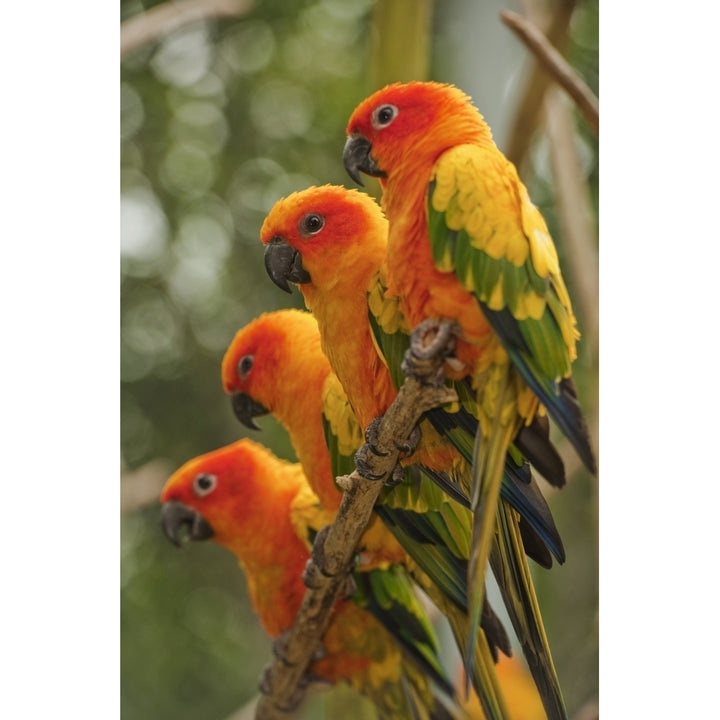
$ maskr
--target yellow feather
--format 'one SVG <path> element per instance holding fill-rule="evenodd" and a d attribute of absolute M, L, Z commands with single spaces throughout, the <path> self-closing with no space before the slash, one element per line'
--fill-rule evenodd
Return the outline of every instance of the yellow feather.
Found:
<path fill-rule="evenodd" d="M 534 292 L 521 294 L 518 298 L 517 310 L 513 313 L 516 319 L 521 320 L 532 318 L 536 320 L 540 319 L 545 310 L 546 303 L 543 297 Z"/>
<path fill-rule="evenodd" d="M 361 431 L 346 397 L 345 393 L 337 378 L 334 374 L 330 374 L 325 382 L 323 390 L 323 403 L 324 411 L 332 432 L 338 438 L 338 448 L 340 453 L 350 457 L 364 442 Z"/>
<path fill-rule="evenodd" d="M 502 280 L 498 279 L 488 298 L 487 305 L 492 310 L 501 310 L 505 304 L 502 284 Z"/>

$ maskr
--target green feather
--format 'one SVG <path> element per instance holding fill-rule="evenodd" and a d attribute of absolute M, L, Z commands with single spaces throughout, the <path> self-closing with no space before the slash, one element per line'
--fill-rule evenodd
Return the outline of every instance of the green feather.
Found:
<path fill-rule="evenodd" d="M 561 332 L 553 317 L 546 311 L 540 320 L 528 318 L 518 323 L 521 332 L 536 366 L 540 368 L 541 373 L 551 380 L 556 380 L 570 373 L 569 362 Z"/>

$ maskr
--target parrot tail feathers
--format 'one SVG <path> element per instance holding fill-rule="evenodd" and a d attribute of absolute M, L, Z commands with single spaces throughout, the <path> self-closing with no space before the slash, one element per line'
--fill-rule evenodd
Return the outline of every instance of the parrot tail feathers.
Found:
<path fill-rule="evenodd" d="M 593 475 L 597 475 L 597 466 L 586 421 L 578 402 L 574 384 L 571 377 L 565 377 L 558 382 L 543 372 L 530 353 L 529 348 L 517 321 L 507 307 L 500 310 L 491 310 L 484 302 L 478 302 L 485 316 L 492 328 L 499 336 L 513 364 L 525 381 L 545 407 L 549 415 L 572 444 L 583 463 Z"/>
<path fill-rule="evenodd" d="M 535 469 L 554 487 L 562 488 L 566 483 L 566 479 L 564 463 L 559 453 L 549 438 L 549 422 L 547 416 L 536 415 L 530 425 L 522 427 L 514 439 L 514 444 Z"/>
<path fill-rule="evenodd" d="M 489 560 L 504 602 L 540 696 L 549 720 L 567 720 L 567 713 L 552 657 L 532 579 L 525 557 L 526 553 L 520 535 L 517 513 L 505 503 L 498 505 L 498 535 Z"/>

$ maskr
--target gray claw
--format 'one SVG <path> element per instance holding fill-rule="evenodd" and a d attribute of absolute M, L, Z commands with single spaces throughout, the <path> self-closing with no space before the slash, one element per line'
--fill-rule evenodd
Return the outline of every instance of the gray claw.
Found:
<path fill-rule="evenodd" d="M 405 473 L 405 469 L 398 463 L 393 470 L 390 476 L 384 484 L 384 486 L 391 489 L 395 487 L 404 481 Z"/>
<path fill-rule="evenodd" d="M 417 449 L 420 443 L 421 437 L 421 432 L 419 426 L 415 426 L 404 443 L 398 444 L 396 442 L 396 446 L 402 457 L 407 457 L 413 454 Z"/>
<path fill-rule="evenodd" d="M 368 446 L 370 451 L 375 455 L 379 457 L 385 457 L 390 453 L 383 453 L 377 449 L 379 430 L 383 415 L 374 419 L 368 426 L 365 432 L 365 441 Z"/>
<path fill-rule="evenodd" d="M 377 456 L 379 455 L 377 452 L 373 451 L 372 446 L 366 443 L 359 449 L 355 455 L 355 463 L 358 473 L 365 478 L 372 481 L 382 480 L 385 475 L 371 472 L 372 463 L 368 461 L 367 454 L 371 453 Z"/>

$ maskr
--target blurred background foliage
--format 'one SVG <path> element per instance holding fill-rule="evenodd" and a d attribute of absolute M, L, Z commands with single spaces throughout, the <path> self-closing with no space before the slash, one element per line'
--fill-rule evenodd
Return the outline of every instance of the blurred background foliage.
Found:
<path fill-rule="evenodd" d="M 219 720 L 252 716 L 242 710 L 256 696 L 258 677 L 270 658 L 270 646 L 248 603 L 244 580 L 233 556 L 213 543 L 193 544 L 179 552 L 161 535 L 158 493 L 169 473 L 186 460 L 249 434 L 234 418 L 218 377 L 221 358 L 235 331 L 265 310 L 302 305 L 300 294 L 284 295 L 266 277 L 258 234 L 265 214 L 279 197 L 312 184 L 334 183 L 353 187 L 341 164 L 345 123 L 356 103 L 386 82 L 416 78 L 454 82 L 471 95 L 489 123 L 500 148 L 508 151 L 534 60 L 498 16 L 509 8 L 536 18 L 562 18 L 550 35 L 594 92 L 598 92 L 598 0 L 545 2 L 362 0 L 257 0 L 254 4 L 225 1 L 231 12 L 184 23 L 123 54 L 121 65 L 121 713 L 126 720 Z M 556 665 L 571 716 L 582 716 L 596 704 L 598 688 L 597 486 L 562 447 L 571 471 L 569 486 L 556 494 L 543 483 L 568 551 L 566 565 L 534 574 Z M 577 309 L 583 338 L 575 375 L 597 444 L 597 248 L 598 141 L 574 112 L 569 140 L 577 155 L 588 207 L 591 253 L 571 253 L 558 207 L 552 149 L 541 115 L 533 119 L 532 132 L 519 133 L 529 147 L 518 163 L 532 196 L 549 221 L 573 297 L 584 296 Z M 334 716 L 339 707 L 354 717 L 368 716 L 364 704 L 340 690 L 306 701 L 302 717 Z M 295 459 L 283 429 L 268 416 L 254 436 L 285 458 Z M 137 22 L 158 3 L 121 0 L 121 21 Z M 379 196 L 377 183 L 369 181 L 367 191 Z"/>

